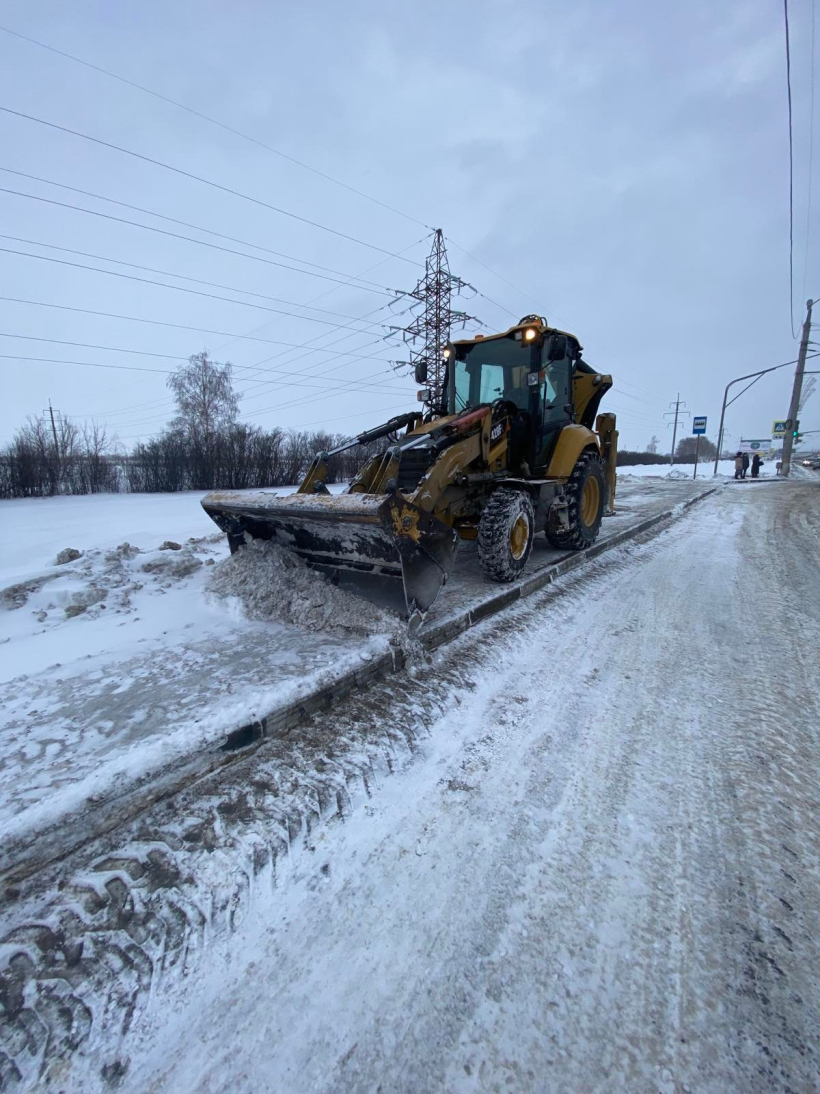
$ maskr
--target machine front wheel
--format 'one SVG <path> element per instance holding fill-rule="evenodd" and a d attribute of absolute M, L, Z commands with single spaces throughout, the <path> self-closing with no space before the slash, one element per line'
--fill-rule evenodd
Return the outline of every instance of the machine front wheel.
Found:
<path fill-rule="evenodd" d="M 535 522 L 533 504 L 528 494 L 516 489 L 499 488 L 489 498 L 481 515 L 478 528 L 478 556 L 483 571 L 492 580 L 499 582 L 512 582 L 523 570 L 529 557 L 532 545 Z"/>
<path fill-rule="evenodd" d="M 563 493 L 567 502 L 568 529 L 562 528 L 548 519 L 546 536 L 549 542 L 554 547 L 565 550 L 582 550 L 592 545 L 599 532 L 605 506 L 606 488 L 601 457 L 595 452 L 585 452 L 579 457 Z"/>

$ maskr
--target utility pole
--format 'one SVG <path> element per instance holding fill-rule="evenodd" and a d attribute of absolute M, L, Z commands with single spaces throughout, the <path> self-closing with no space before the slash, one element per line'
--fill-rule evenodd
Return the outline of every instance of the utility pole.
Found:
<path fill-rule="evenodd" d="M 680 407 L 686 407 L 686 403 L 680 400 L 680 395 L 678 392 L 676 401 L 669 403 L 670 407 L 674 407 L 674 423 L 673 427 L 672 448 L 670 455 L 670 467 L 674 464 L 675 447 L 679 416 L 691 414 L 686 410 L 681 410 Z M 664 413 L 666 418 L 673 413 L 671 410 Z M 667 422 L 668 426 L 673 424 L 672 422 Z"/>
<path fill-rule="evenodd" d="M 788 478 L 793 448 L 794 434 L 797 429 L 798 416 L 800 412 L 801 395 L 805 365 L 810 334 L 812 309 L 813 302 L 810 298 L 807 302 L 807 312 L 802 331 L 802 335 L 796 368 L 788 417 L 789 423 L 784 439 L 781 458 L 782 462 L 781 475 Z"/>
<path fill-rule="evenodd" d="M 51 401 L 49 398 L 49 405 L 48 410 L 50 417 L 51 424 L 55 447 L 55 453 L 59 461 L 60 458 L 60 452 L 57 432 L 55 422 L 54 412 Z"/>
<path fill-rule="evenodd" d="M 442 229 L 435 229 L 433 245 L 425 264 L 425 273 L 408 296 L 422 306 L 406 328 L 393 328 L 393 333 L 399 333 L 405 341 L 419 348 L 411 348 L 411 362 L 398 362 L 414 368 L 417 382 L 426 384 L 428 395 L 426 406 L 442 410 L 447 369 L 444 353 L 453 325 L 463 326 L 474 318 L 465 312 L 451 309 L 452 296 L 471 286 L 450 272 Z"/>

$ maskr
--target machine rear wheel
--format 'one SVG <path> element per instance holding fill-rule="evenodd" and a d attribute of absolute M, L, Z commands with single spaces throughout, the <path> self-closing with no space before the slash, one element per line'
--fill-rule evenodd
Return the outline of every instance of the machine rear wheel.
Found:
<path fill-rule="evenodd" d="M 582 550 L 592 545 L 599 532 L 604 510 L 606 490 L 603 468 L 600 456 L 594 452 L 584 452 L 577 462 L 564 491 L 568 506 L 568 529 L 553 528 L 552 521 L 548 521 L 546 536 L 551 545 L 562 550 Z"/>
<path fill-rule="evenodd" d="M 525 567 L 531 550 L 534 531 L 534 509 L 529 495 L 518 490 L 500 488 L 490 496 L 481 515 L 478 530 L 478 553 L 481 566 L 487 576 L 492 580 L 500 582 L 509 582 L 515 579 Z"/>

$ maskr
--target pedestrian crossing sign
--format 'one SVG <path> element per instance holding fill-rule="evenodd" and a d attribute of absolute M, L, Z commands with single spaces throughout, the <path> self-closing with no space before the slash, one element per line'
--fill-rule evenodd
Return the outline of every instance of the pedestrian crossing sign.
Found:
<path fill-rule="evenodd" d="M 772 438 L 784 437 L 788 429 L 789 424 L 788 420 L 775 420 L 772 424 Z"/>

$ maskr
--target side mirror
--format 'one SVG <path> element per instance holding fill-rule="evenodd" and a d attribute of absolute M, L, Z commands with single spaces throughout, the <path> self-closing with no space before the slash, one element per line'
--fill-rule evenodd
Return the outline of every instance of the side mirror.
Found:
<path fill-rule="evenodd" d="M 419 384 L 423 384 L 427 381 L 428 375 L 427 361 L 422 360 L 417 363 L 415 367 L 415 382 Z"/>
<path fill-rule="evenodd" d="M 562 360 L 567 356 L 568 346 L 568 341 L 566 335 L 553 335 L 550 340 L 547 356 L 548 361 L 552 362 Z"/>

